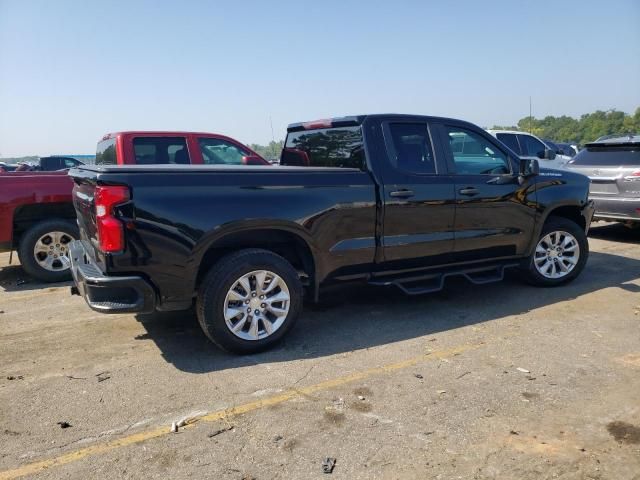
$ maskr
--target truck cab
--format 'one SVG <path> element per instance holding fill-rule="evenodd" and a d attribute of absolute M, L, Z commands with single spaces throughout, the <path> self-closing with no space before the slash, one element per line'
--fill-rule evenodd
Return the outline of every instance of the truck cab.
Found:
<path fill-rule="evenodd" d="M 97 145 L 96 160 L 96 165 L 152 165 L 171 164 L 186 165 L 190 164 L 199 165 L 207 164 L 234 165 L 270 165 L 270 163 L 248 147 L 229 137 L 217 134 L 208 133 L 165 131 L 128 131 L 106 134 Z"/>

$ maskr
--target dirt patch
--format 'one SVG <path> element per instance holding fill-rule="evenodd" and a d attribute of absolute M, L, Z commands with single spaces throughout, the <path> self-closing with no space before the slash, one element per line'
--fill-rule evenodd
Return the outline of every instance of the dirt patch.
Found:
<path fill-rule="evenodd" d="M 360 387 L 355 389 L 354 389 L 353 393 L 358 396 L 369 397 L 373 395 L 372 391 L 369 388 L 365 387 Z"/>
<path fill-rule="evenodd" d="M 338 412 L 334 410 L 326 410 L 324 413 L 324 418 L 326 422 L 338 426 L 342 425 L 345 421 L 345 414 L 341 412 Z"/>
<path fill-rule="evenodd" d="M 612 435 L 617 442 L 625 444 L 640 444 L 640 427 L 638 427 L 629 423 L 621 421 L 615 421 L 608 423 L 607 428 L 608 432 Z"/>
<path fill-rule="evenodd" d="M 522 394 L 523 398 L 529 400 L 537 399 L 541 396 L 537 393 L 531 392 L 523 392 Z"/>
<path fill-rule="evenodd" d="M 626 366 L 636 367 L 640 367 L 640 353 L 629 353 L 629 354 L 616 358 L 616 361 Z"/>
<path fill-rule="evenodd" d="M 351 407 L 355 410 L 359 412 L 369 412 L 371 411 L 373 407 L 371 403 L 363 401 L 360 401 L 356 402 L 352 402 Z"/>
<path fill-rule="evenodd" d="M 285 441 L 282 448 L 287 451 L 292 452 L 298 445 L 298 441 L 294 438 Z"/>

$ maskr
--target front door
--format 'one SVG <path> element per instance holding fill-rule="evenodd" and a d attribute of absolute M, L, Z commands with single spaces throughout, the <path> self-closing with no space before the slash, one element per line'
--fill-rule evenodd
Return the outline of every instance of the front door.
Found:
<path fill-rule="evenodd" d="M 521 185 L 517 172 L 517 160 L 511 159 L 492 137 L 479 130 L 453 124 L 441 124 L 439 128 L 439 137 L 448 160 L 449 169 L 454 174 L 456 202 L 455 223 L 455 258 L 459 261 L 483 260 L 524 254 L 529 246 L 535 223 L 535 191 L 528 180 L 524 179 Z"/>
<path fill-rule="evenodd" d="M 454 234 L 453 229 L 455 192 L 453 182 L 446 172 L 446 165 L 443 156 L 434 150 L 429 125 L 424 121 L 398 121 L 383 122 L 384 150 L 382 170 L 383 184 L 382 192 L 384 217 L 383 221 L 382 242 L 385 270 L 396 269 L 400 270 L 418 268 L 449 262 L 453 249 Z"/>

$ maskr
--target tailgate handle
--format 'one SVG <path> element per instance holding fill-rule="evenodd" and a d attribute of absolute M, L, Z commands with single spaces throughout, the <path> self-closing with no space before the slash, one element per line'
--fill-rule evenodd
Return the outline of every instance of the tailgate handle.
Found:
<path fill-rule="evenodd" d="M 393 191 L 389 193 L 390 197 L 399 198 L 408 198 L 414 196 L 414 192 L 410 190 L 406 189 L 399 189 L 401 190 Z"/>
<path fill-rule="evenodd" d="M 471 187 L 467 187 L 467 188 L 460 189 L 459 192 L 462 195 L 469 196 L 473 196 L 478 194 L 479 192 L 479 190 L 475 188 Z"/>

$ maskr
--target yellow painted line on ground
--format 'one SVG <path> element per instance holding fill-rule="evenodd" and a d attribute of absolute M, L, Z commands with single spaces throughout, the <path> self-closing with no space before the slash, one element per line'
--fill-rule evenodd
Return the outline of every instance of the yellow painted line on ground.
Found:
<path fill-rule="evenodd" d="M 369 369 L 340 377 L 309 386 L 296 389 L 291 389 L 277 395 L 195 417 L 188 420 L 184 428 L 192 427 L 198 422 L 212 422 L 229 418 L 277 404 L 283 403 L 295 398 L 307 396 L 314 393 L 327 390 L 374 376 L 405 369 L 424 361 L 442 359 L 458 355 L 464 352 L 481 347 L 484 343 L 478 344 L 466 344 L 452 348 L 429 352 L 403 361 Z M 9 480 L 36 473 L 55 467 L 78 461 L 87 457 L 94 456 L 170 434 L 170 429 L 166 426 L 139 432 L 117 439 L 79 449 L 51 458 L 27 464 L 13 469 L 0 472 L 0 480 Z"/>

